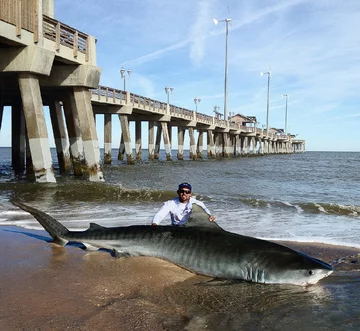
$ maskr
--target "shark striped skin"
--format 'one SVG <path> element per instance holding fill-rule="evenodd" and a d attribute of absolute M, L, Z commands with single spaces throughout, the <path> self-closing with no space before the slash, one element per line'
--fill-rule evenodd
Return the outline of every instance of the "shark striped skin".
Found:
<path fill-rule="evenodd" d="M 108 228 L 92 223 L 87 231 L 71 231 L 46 213 L 17 201 L 12 201 L 13 204 L 33 215 L 51 236 L 57 244 L 64 246 L 68 242 L 76 242 L 84 244 L 87 248 L 94 247 L 112 250 L 119 257 L 142 256 L 150 256 L 159 258 L 169 261 L 194 273 L 223 279 L 242 280 L 259 283 L 290 284 L 305 286 L 316 283 L 333 272 L 331 265 L 281 245 L 268 241 L 236 234 L 224 230 L 214 222 L 210 222 L 207 216 L 200 207 L 194 205 L 192 216 L 186 226 L 177 227 L 173 226 L 157 226 L 143 225 Z"/>

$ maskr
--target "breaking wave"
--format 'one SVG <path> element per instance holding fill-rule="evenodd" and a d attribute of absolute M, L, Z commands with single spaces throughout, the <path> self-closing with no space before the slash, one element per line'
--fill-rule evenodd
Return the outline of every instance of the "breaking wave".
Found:
<path fill-rule="evenodd" d="M 300 202 L 292 203 L 285 201 L 267 201 L 255 198 L 242 198 L 241 201 L 244 205 L 250 206 L 254 208 L 272 208 L 291 209 L 295 209 L 298 213 L 320 214 L 324 214 L 337 215 L 358 217 L 360 214 L 360 206 L 356 205 L 347 205 L 332 203 L 310 202 Z"/>

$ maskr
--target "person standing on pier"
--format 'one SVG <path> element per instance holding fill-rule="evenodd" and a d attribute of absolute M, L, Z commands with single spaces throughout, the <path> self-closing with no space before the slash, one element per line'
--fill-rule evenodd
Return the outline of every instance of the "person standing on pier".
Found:
<path fill-rule="evenodd" d="M 171 220 L 171 224 L 175 226 L 181 226 L 185 224 L 189 219 L 191 215 L 192 209 L 192 204 L 196 204 L 202 208 L 209 216 L 209 221 L 215 221 L 215 217 L 211 213 L 204 203 L 192 197 L 192 186 L 188 183 L 184 182 L 179 185 L 177 191 L 178 197 L 171 200 L 165 202 L 161 209 L 156 213 L 152 220 L 152 224 L 150 225 L 157 226 L 169 213 Z"/>

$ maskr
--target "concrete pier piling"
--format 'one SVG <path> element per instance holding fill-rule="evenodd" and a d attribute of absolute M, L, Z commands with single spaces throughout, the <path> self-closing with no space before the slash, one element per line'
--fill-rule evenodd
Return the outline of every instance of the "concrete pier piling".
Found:
<path fill-rule="evenodd" d="M 110 114 L 105 114 L 104 117 L 104 164 L 111 164 L 112 160 L 112 115 Z"/>
<path fill-rule="evenodd" d="M 38 78 L 35 75 L 23 73 L 19 75 L 19 84 L 22 101 L 26 122 L 27 132 L 29 140 L 29 145 L 33 163 L 33 169 L 35 176 L 36 182 L 56 182 L 53 170 L 53 166 L 45 120 L 39 82 Z"/>
<path fill-rule="evenodd" d="M 80 87 L 74 87 L 74 91 L 73 89 L 77 113 L 80 121 L 80 129 L 82 137 L 84 149 L 84 153 L 86 166 L 86 171 L 89 177 L 89 181 L 104 181 L 102 170 L 100 164 L 100 152 L 99 148 L 97 135 L 91 102 L 91 95 L 90 91 L 86 88 Z"/>
<path fill-rule="evenodd" d="M 76 111 L 75 110 L 76 105 L 72 94 L 68 94 L 63 97 L 63 107 L 64 113 L 68 134 L 70 148 L 70 152 L 71 160 L 73 168 L 73 172 L 75 176 L 83 176 L 83 170 L 82 166 L 85 162 L 83 144 L 80 128 L 80 122 Z"/>
<path fill-rule="evenodd" d="M 154 121 L 149 121 L 148 134 L 148 160 L 154 160 L 154 125 Z"/>
<path fill-rule="evenodd" d="M 198 137 L 197 148 L 196 152 L 198 160 L 203 158 L 203 140 L 204 132 L 201 130 L 199 130 L 198 133 Z"/>
<path fill-rule="evenodd" d="M 184 158 L 184 140 L 185 130 L 184 128 L 179 126 L 178 129 L 178 148 L 177 159 L 179 160 L 183 160 Z"/>
<path fill-rule="evenodd" d="M 172 160 L 171 151 L 171 142 L 168 127 L 168 123 L 166 122 L 161 122 L 163 136 L 163 140 L 166 157 L 167 162 Z"/>
<path fill-rule="evenodd" d="M 124 142 L 125 152 L 128 165 L 129 164 L 134 164 L 134 159 L 132 151 L 131 142 L 130 130 L 129 125 L 128 115 L 121 115 L 120 118 L 121 127 L 122 133 L 122 137 Z"/>
<path fill-rule="evenodd" d="M 12 107 L 12 164 L 15 174 L 22 174 L 25 169 L 25 155 L 26 141 L 25 126 L 25 122 L 24 113 L 21 105 L 17 104 Z"/>
<path fill-rule="evenodd" d="M 122 134 L 121 133 L 120 142 L 118 154 L 118 160 L 122 161 L 123 160 L 124 160 L 125 149 L 124 138 Z"/>
<path fill-rule="evenodd" d="M 156 139 L 155 142 L 154 158 L 155 160 L 159 159 L 160 155 L 160 147 L 162 132 L 162 127 L 161 125 L 157 125 Z"/>
<path fill-rule="evenodd" d="M 141 142 L 142 138 L 141 127 L 141 121 L 137 120 L 136 122 L 135 120 L 135 148 L 136 160 L 141 160 L 142 158 L 142 151 L 141 147 L 142 143 Z"/>
<path fill-rule="evenodd" d="M 196 145 L 195 138 L 194 129 L 193 127 L 189 127 L 188 129 L 190 141 L 190 159 L 196 160 L 197 156 L 196 151 Z"/>
<path fill-rule="evenodd" d="M 59 169 L 61 173 L 70 173 L 72 168 L 71 164 L 70 149 L 69 142 L 67 138 L 66 129 L 61 105 L 59 101 L 55 100 L 49 103 L 50 116 L 53 130 L 54 138 L 58 160 Z"/>

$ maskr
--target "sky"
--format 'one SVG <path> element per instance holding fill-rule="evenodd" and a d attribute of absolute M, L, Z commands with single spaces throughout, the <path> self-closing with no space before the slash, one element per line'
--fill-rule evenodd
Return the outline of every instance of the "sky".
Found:
<path fill-rule="evenodd" d="M 271 71 L 269 117 L 269 127 L 285 128 L 285 94 L 289 95 L 287 113 L 287 131 L 306 141 L 306 151 L 360 151 L 359 127 L 360 121 L 360 0 L 251 0 L 246 1 L 230 0 L 188 0 L 176 1 L 154 0 L 55 0 L 55 19 L 97 38 L 97 64 L 102 70 L 100 85 L 123 89 L 123 81 L 120 76 L 120 68 L 132 71 L 125 83 L 128 91 L 166 103 L 165 86 L 174 87 L 169 103 L 195 111 L 194 97 L 201 98 L 197 111 L 212 116 L 215 104 L 222 113 L 224 108 L 224 90 L 226 23 L 213 24 L 213 18 L 223 20 L 230 18 L 228 38 L 228 112 L 258 117 L 259 127 L 266 124 L 267 106 L 267 75 L 261 76 L 260 72 Z M 97 115 L 97 125 L 100 147 L 103 146 L 103 118 Z M 119 137 L 119 123 L 113 120 L 113 147 L 118 147 Z M 0 142 L 5 141 L 6 130 L 1 130 Z"/>

